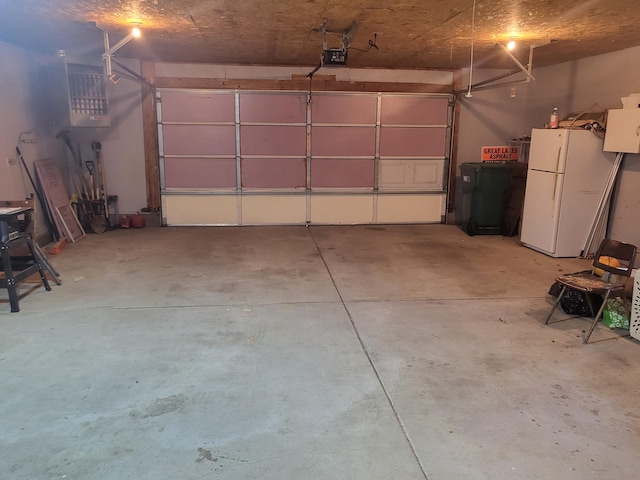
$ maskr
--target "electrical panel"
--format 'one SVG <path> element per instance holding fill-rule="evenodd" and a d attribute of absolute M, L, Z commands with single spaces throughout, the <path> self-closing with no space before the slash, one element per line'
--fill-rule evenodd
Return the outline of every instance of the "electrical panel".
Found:
<path fill-rule="evenodd" d="M 51 93 L 56 113 L 58 126 L 62 128 L 75 127 L 110 127 L 110 120 L 104 72 L 101 65 L 93 65 L 74 63 L 69 63 L 63 58 L 55 65 L 51 80 Z"/>

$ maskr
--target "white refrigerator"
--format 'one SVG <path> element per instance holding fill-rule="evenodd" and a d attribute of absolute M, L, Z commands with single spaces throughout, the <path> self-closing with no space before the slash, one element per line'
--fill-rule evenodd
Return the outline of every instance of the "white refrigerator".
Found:
<path fill-rule="evenodd" d="M 603 141 L 590 131 L 585 130 L 553 129 L 533 129 L 532 133 L 522 220 L 521 241 L 526 246 L 553 257 L 581 257 L 596 215 L 597 210 L 615 160 L 615 154 L 603 152 Z"/>

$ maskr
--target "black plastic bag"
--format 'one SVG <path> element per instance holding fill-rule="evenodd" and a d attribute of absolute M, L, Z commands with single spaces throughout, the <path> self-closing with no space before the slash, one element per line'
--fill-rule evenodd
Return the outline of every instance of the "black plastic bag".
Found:
<path fill-rule="evenodd" d="M 567 290 L 561 300 L 560 305 L 563 311 L 568 314 L 589 317 L 593 316 L 588 305 L 585 292 L 578 291 L 567 287 Z M 599 295 L 593 294 L 589 294 L 594 311 L 594 313 L 597 312 L 603 303 L 603 298 Z M 563 286 L 558 282 L 556 282 L 550 287 L 549 294 L 556 297 L 560 294 Z"/>

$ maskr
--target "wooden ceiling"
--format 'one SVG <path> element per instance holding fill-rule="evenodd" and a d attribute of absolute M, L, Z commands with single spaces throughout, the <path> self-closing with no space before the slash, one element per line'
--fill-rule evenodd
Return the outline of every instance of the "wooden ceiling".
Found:
<path fill-rule="evenodd" d="M 328 47 L 341 47 L 342 34 L 354 26 L 348 57 L 348 67 L 362 67 L 454 70 L 469 65 L 472 36 L 474 43 L 474 66 L 513 68 L 513 64 L 497 44 L 516 38 L 520 46 L 514 53 L 524 63 L 528 62 L 529 45 L 540 45 L 534 52 L 534 68 L 640 45 L 638 0 L 476 0 L 474 29 L 472 21 L 475 0 L 395 0 L 388 2 L 373 0 L 0 0 L 0 40 L 40 51 L 51 52 L 62 49 L 73 54 L 99 56 L 103 49 L 103 31 L 108 31 L 112 45 L 129 32 L 133 23 L 140 23 L 144 36 L 127 44 L 116 55 L 167 62 L 189 62 L 272 65 L 313 66 L 319 64 L 324 37 L 318 30 L 326 20 Z"/>

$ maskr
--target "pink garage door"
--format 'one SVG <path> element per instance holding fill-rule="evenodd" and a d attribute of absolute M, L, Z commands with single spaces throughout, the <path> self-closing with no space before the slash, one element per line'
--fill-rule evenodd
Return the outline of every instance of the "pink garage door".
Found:
<path fill-rule="evenodd" d="M 353 188 L 372 187 L 374 184 L 374 159 L 339 159 L 313 158 L 311 161 L 311 187 L 349 187 Z"/>
<path fill-rule="evenodd" d="M 249 126 L 242 125 L 240 131 L 240 140 L 241 146 L 240 150 L 242 155 L 295 156 L 305 157 L 306 153 L 306 127 L 302 126 L 296 126 L 262 125 L 258 126 L 248 125 Z"/>
<path fill-rule="evenodd" d="M 436 98 L 413 96 L 383 96 L 381 100 L 381 125 L 447 125 L 448 101 L 446 98 Z"/>
<path fill-rule="evenodd" d="M 411 128 L 382 126 L 380 134 L 380 155 L 394 157 L 410 156 L 421 157 L 436 156 L 440 157 L 445 155 L 446 145 L 446 128 Z"/>
<path fill-rule="evenodd" d="M 382 97 L 380 117 L 381 123 L 379 150 L 381 157 L 401 157 L 405 156 L 416 157 L 444 157 L 446 150 L 446 143 L 448 107 L 448 99 L 431 97 L 390 95 Z"/>
<path fill-rule="evenodd" d="M 174 155 L 191 155 L 195 156 L 210 155 L 235 155 L 235 126 L 201 125 L 163 125 L 163 144 L 165 156 Z"/>
<path fill-rule="evenodd" d="M 376 131 L 374 127 L 345 127 L 313 126 L 311 134 L 311 153 L 312 157 L 321 156 L 369 156 L 373 157 L 375 154 L 375 139 Z"/>
<path fill-rule="evenodd" d="M 306 123 L 306 94 L 296 94 L 242 93 L 239 100 L 240 104 L 240 123 Z"/>
<path fill-rule="evenodd" d="M 221 93 L 211 92 L 165 91 L 162 94 L 162 108 L 163 122 L 193 122 L 197 123 L 216 122 L 235 122 L 235 101 L 234 94 L 229 92 Z"/>
<path fill-rule="evenodd" d="M 377 96 L 345 95 L 312 95 L 311 118 L 313 124 L 371 124 L 375 125 L 376 121 L 377 100 Z"/>
<path fill-rule="evenodd" d="M 306 179 L 306 160 L 303 158 L 287 158 L 283 159 L 275 158 L 243 158 L 241 162 L 242 187 L 251 188 L 298 188 L 305 187 Z"/>
<path fill-rule="evenodd" d="M 236 162 L 235 158 L 176 158 L 170 157 L 165 159 L 165 184 L 167 188 L 236 188 Z"/>
<path fill-rule="evenodd" d="M 310 106 L 305 92 L 241 92 L 238 96 L 233 92 L 179 91 L 162 91 L 162 134 L 165 182 L 166 188 L 235 188 L 237 180 L 237 154 L 241 155 L 240 178 L 242 188 L 267 189 L 298 189 L 306 186 L 307 174 L 312 187 L 353 188 L 374 187 L 376 154 L 382 159 L 404 158 L 410 161 L 425 157 L 445 157 L 447 148 L 448 99 L 416 95 L 312 93 Z M 309 143 L 307 136 L 307 107 L 312 121 Z M 236 107 L 239 113 L 240 125 L 236 125 Z M 307 164 L 307 154 L 312 161 Z"/>

